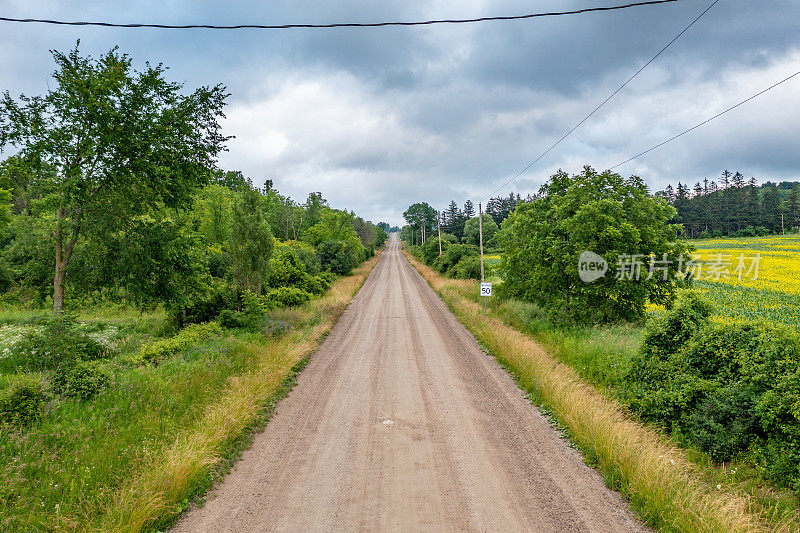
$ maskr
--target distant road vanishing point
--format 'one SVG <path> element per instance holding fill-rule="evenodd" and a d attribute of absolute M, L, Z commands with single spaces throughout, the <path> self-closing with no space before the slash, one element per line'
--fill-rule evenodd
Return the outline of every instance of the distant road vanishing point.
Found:
<path fill-rule="evenodd" d="M 220 485 L 213 490 L 203 507 L 191 509 L 175 527 L 177 532 L 310 531 L 616 531 L 646 531 L 619 495 L 608 489 L 600 476 L 585 464 L 525 397 L 505 371 L 485 352 L 402 255 L 395 235 L 355 299 L 306 367 L 291 394 L 278 405 L 275 416 Z"/>

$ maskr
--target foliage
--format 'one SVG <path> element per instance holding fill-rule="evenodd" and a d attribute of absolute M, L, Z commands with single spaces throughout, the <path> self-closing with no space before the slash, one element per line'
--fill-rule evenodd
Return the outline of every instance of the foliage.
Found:
<path fill-rule="evenodd" d="M 71 366 L 57 368 L 50 383 L 55 393 L 68 397 L 84 400 L 90 399 L 103 390 L 111 386 L 112 380 L 112 374 L 104 364 L 98 361 L 80 361 Z"/>
<path fill-rule="evenodd" d="M 709 238 L 715 236 L 753 237 L 779 233 L 800 226 L 800 182 L 783 182 L 779 184 L 767 182 L 759 187 L 754 177 L 746 181 L 744 175 L 724 170 L 718 180 L 697 182 L 691 190 L 688 185 L 679 182 L 676 189 L 670 186 L 657 194 L 672 203 L 677 209 L 676 221 L 682 223 L 687 237 Z"/>
<path fill-rule="evenodd" d="M 243 189 L 235 199 L 233 209 L 231 231 L 231 250 L 236 278 L 241 290 L 246 291 L 261 292 L 263 284 L 266 279 L 269 262 L 274 246 L 274 242 L 268 222 L 264 216 L 260 196 L 257 191 L 248 187 Z"/>
<path fill-rule="evenodd" d="M 318 248 L 318 254 L 320 259 L 320 263 L 323 268 L 339 275 L 348 275 L 354 267 L 364 260 L 364 253 L 363 248 L 359 242 L 335 240 L 328 240 L 321 243 Z"/>
<path fill-rule="evenodd" d="M 182 327 L 188 324 L 196 324 L 213 321 L 225 310 L 235 309 L 238 305 L 238 295 L 232 286 L 221 280 L 215 279 L 208 285 L 203 293 L 180 308 L 172 315 L 175 323 Z"/>
<path fill-rule="evenodd" d="M 158 364 L 198 343 L 208 340 L 221 334 L 222 330 L 217 322 L 210 322 L 202 324 L 192 324 L 183 329 L 175 337 L 157 341 L 142 347 L 140 351 L 140 355 L 144 361 L 155 364 Z"/>
<path fill-rule="evenodd" d="M 18 341 L 0 366 L 0 370 L 19 372 L 56 369 L 63 366 L 68 367 L 81 360 L 94 360 L 105 356 L 110 352 L 109 347 L 103 345 L 80 326 L 73 315 L 63 314 L 61 315 L 41 317 L 36 327 L 32 328 Z"/>
<path fill-rule="evenodd" d="M 485 213 L 482 218 L 483 226 L 483 244 L 485 250 L 492 250 L 496 248 L 495 236 L 499 228 L 491 216 Z M 477 246 L 480 244 L 479 239 L 479 220 L 477 216 L 466 221 L 464 228 L 463 242 Z"/>
<path fill-rule="evenodd" d="M 629 405 L 645 419 L 655 422 L 684 437 L 718 461 L 726 461 L 741 455 L 776 483 L 800 489 L 800 337 L 796 331 L 759 322 L 724 324 L 710 321 L 708 305 L 696 296 L 686 296 L 673 309 L 649 325 L 641 352 L 632 362 L 623 396 Z"/>
<path fill-rule="evenodd" d="M 644 317 L 645 303 L 670 304 L 679 283 L 677 272 L 680 256 L 688 251 L 686 245 L 676 240 L 678 227 L 668 222 L 676 211 L 664 201 L 651 197 L 644 182 L 636 176 L 625 179 L 609 171 L 598 173 L 586 166 L 584 172 L 571 178 L 564 172 L 556 173 L 540 192 L 540 198 L 520 205 L 504 223 L 498 239 L 504 252 L 500 268 L 504 281 L 502 288 L 503 294 L 535 303 L 548 311 L 555 320 L 600 323 L 621 320 L 639 320 Z M 583 283 L 579 276 L 579 257 L 586 250 L 600 255 L 609 263 L 612 272 L 593 283 Z M 640 260 L 642 276 L 616 277 L 613 270 L 627 258 Z M 655 275 L 648 276 L 651 267 L 655 267 L 652 258 L 664 263 L 664 270 L 655 270 Z"/>
<path fill-rule="evenodd" d="M 453 277 L 461 279 L 474 279 L 481 280 L 481 264 L 480 257 L 476 256 L 470 256 L 460 259 L 459 261 L 452 270 Z"/>
<path fill-rule="evenodd" d="M 411 205 L 403 214 L 404 217 L 409 226 L 409 236 L 403 239 L 409 238 L 411 244 L 423 244 L 428 238 L 433 236 L 437 226 L 437 212 L 431 206 L 424 202 Z"/>
<path fill-rule="evenodd" d="M 52 213 L 51 225 L 55 252 L 53 301 L 56 314 L 63 309 L 66 270 L 79 246 L 79 238 L 102 241 L 108 235 L 125 227 L 126 222 L 161 205 L 177 208 L 187 206 L 194 189 L 208 181 L 218 153 L 223 150 L 226 138 L 221 135 L 218 121 L 227 96 L 223 87 L 201 88 L 188 95 L 182 93 L 182 85 L 164 80 L 164 66 L 148 66 L 140 73 L 132 69 L 132 59 L 114 49 L 97 59 L 81 56 L 77 47 L 68 53 L 52 52 L 58 68 L 54 75 L 56 85 L 44 96 L 21 96 L 17 102 L 6 92 L 0 102 L 0 148 L 15 147 L 21 158 L 49 171 L 31 173 L 32 185 L 44 192 L 40 208 Z"/>
<path fill-rule="evenodd" d="M 38 379 L 32 377 L 20 376 L 8 387 L 0 390 L 0 425 L 5 424 L 20 426 L 27 426 L 34 422 L 43 415 L 47 399 L 47 395 Z"/>
<path fill-rule="evenodd" d="M 464 244 L 451 244 L 445 251 L 441 257 L 437 257 L 431 265 L 438 271 L 449 275 L 453 277 L 455 273 L 455 267 L 463 258 L 470 257 L 479 257 L 479 251 L 475 246 Z"/>
<path fill-rule="evenodd" d="M 268 292 L 268 298 L 279 306 L 284 307 L 292 307 L 301 305 L 309 301 L 312 296 L 309 292 L 296 287 L 279 287 Z"/>

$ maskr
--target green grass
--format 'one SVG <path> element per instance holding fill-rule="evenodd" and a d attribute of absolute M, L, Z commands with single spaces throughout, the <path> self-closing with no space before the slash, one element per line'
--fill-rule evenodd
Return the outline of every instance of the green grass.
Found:
<path fill-rule="evenodd" d="M 4 526 L 12 530 L 32 530 L 68 527 L 75 516 L 93 516 L 110 501 L 120 480 L 136 470 L 139 463 L 175 437 L 178 431 L 197 418 L 224 390 L 229 377 L 243 372 L 252 360 L 254 354 L 234 339 L 220 339 L 194 348 L 160 366 L 117 369 L 114 386 L 90 401 L 64 400 L 39 423 L 27 430 L 0 429 L 0 464 L 5 465 L 1 473 L 0 510 Z"/>
<path fill-rule="evenodd" d="M 244 444 L 250 431 L 264 421 L 275 398 L 285 391 L 286 385 L 352 298 L 376 260 L 371 260 L 351 276 L 339 279 L 325 295 L 303 306 L 272 311 L 267 318 L 289 324 L 288 332 L 275 336 L 247 330 L 228 330 L 216 338 L 188 347 L 155 366 L 142 364 L 135 356 L 143 344 L 174 335 L 176 331 L 163 311 L 143 315 L 130 309 L 107 307 L 77 311 L 77 318 L 89 328 L 112 325 L 117 328 L 117 354 L 107 362 L 114 376 L 113 385 L 88 401 L 60 398 L 52 400 L 43 418 L 26 429 L 0 424 L 0 531 L 104 530 L 109 531 L 140 531 L 169 526 L 193 497 L 205 491 Z M 0 326 L 31 324 L 48 310 L 6 309 L 0 312 Z M 0 372 L 0 387 L 8 387 L 20 375 Z M 47 373 L 31 375 L 46 380 Z"/>

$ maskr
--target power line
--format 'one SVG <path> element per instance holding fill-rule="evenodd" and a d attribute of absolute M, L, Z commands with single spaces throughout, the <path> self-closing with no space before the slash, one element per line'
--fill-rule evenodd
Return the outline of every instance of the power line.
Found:
<path fill-rule="evenodd" d="M 691 132 L 752 100 L 765 93 L 787 82 L 796 76 L 800 75 L 800 71 L 795 73 L 752 96 L 734 105 L 696 125 L 636 155 L 610 168 L 612 170 L 628 163 L 639 157 L 657 149 Z"/>
<path fill-rule="evenodd" d="M 715 0 L 688 25 L 669 42 L 655 55 L 641 67 L 619 87 L 614 91 L 585 117 L 532 162 L 494 191 L 489 196 L 489 198 L 513 182 L 548 154 L 590 118 L 623 89 L 636 77 L 659 57 L 673 44 L 689 30 L 696 23 L 721 0 Z"/>
<path fill-rule="evenodd" d="M 570 11 L 535 13 L 511 16 L 503 16 L 483 17 L 467 19 L 446 19 L 402 22 L 396 21 L 365 23 L 296 24 L 266 25 L 255 24 L 225 25 L 199 24 L 180 25 L 131 23 L 127 24 L 103 22 L 75 21 L 67 21 L 43 19 L 0 17 L 0 21 L 19 23 L 35 23 L 71 26 L 94 26 L 118 28 L 188 29 L 236 30 L 241 29 L 293 29 L 356 28 L 396 26 L 419 26 L 441 24 L 454 24 L 499 21 L 521 20 L 546 17 L 582 14 L 587 13 L 619 10 L 637 7 L 676 2 L 679 0 L 651 0 L 622 5 L 579 9 Z"/>

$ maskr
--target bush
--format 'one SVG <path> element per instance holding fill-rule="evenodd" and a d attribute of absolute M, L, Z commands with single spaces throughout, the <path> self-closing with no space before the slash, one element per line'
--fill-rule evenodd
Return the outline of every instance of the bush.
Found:
<path fill-rule="evenodd" d="M 442 273 L 452 276 L 455 272 L 455 266 L 465 257 L 479 257 L 479 249 L 475 246 L 464 244 L 452 244 L 447 247 L 442 256 L 438 256 L 432 263 L 433 268 Z"/>
<path fill-rule="evenodd" d="M 453 270 L 453 277 L 461 279 L 475 279 L 480 280 L 481 276 L 481 261 L 479 256 L 469 256 L 461 259 L 452 270 Z"/>
<path fill-rule="evenodd" d="M 174 321 L 181 327 L 190 324 L 198 324 L 208 322 L 214 320 L 223 310 L 235 308 L 237 304 L 237 298 L 236 291 L 226 283 L 220 280 L 215 280 L 203 295 L 198 297 L 186 305 L 178 309 L 173 316 Z"/>
<path fill-rule="evenodd" d="M 709 395 L 688 417 L 687 437 L 697 447 L 708 452 L 713 459 L 719 462 L 728 461 L 741 452 L 747 449 L 753 439 L 761 434 L 758 418 L 755 409 L 755 395 L 753 390 L 739 384 L 732 387 L 721 387 Z"/>
<path fill-rule="evenodd" d="M 641 353 L 643 359 L 653 356 L 661 359 L 676 354 L 691 339 L 693 335 L 705 326 L 714 309 L 711 303 L 706 300 L 695 291 L 684 291 L 673 308 L 660 317 L 650 321 L 647 325 Z"/>
<path fill-rule="evenodd" d="M 279 288 L 268 291 L 267 297 L 279 307 L 289 307 L 298 306 L 310 301 L 312 295 L 304 290 L 294 287 L 279 287 Z"/>
<path fill-rule="evenodd" d="M 140 351 L 141 358 L 150 363 L 157 364 L 172 356 L 185 350 L 191 346 L 205 341 L 221 334 L 222 330 L 218 322 L 209 322 L 204 324 L 193 324 L 188 326 L 182 330 L 174 337 L 167 339 L 160 340 L 142 347 Z"/>
<path fill-rule="evenodd" d="M 47 397 L 39 380 L 32 378 L 19 377 L 7 388 L 0 391 L 0 424 L 7 424 L 19 426 L 28 426 L 37 420 L 43 415 Z"/>
<path fill-rule="evenodd" d="M 96 361 L 81 361 L 71 367 L 58 369 L 55 373 L 52 382 L 53 389 L 57 394 L 82 400 L 88 400 L 104 389 L 110 387 L 112 380 L 112 375 L 105 365 Z"/>
<path fill-rule="evenodd" d="M 318 248 L 318 254 L 322 268 L 339 275 L 349 275 L 353 268 L 364 260 L 364 250 L 362 245 L 356 240 L 355 242 L 335 240 L 328 240 L 321 243 Z"/>
<path fill-rule="evenodd" d="M 74 317 L 66 314 L 43 317 L 39 319 L 41 325 L 17 345 L 16 350 L 26 355 L 20 361 L 16 372 L 23 371 L 51 370 L 64 365 L 69 366 L 81 360 L 94 360 L 109 355 L 109 350 L 82 329 Z"/>
<path fill-rule="evenodd" d="M 665 316 L 650 323 L 640 352 L 633 360 L 620 394 L 624 401 L 646 420 L 658 423 L 686 439 L 718 461 L 726 461 L 741 455 L 776 483 L 800 489 L 800 338 L 795 330 L 761 323 L 709 324 L 708 305 L 695 295 L 687 294 Z"/>

